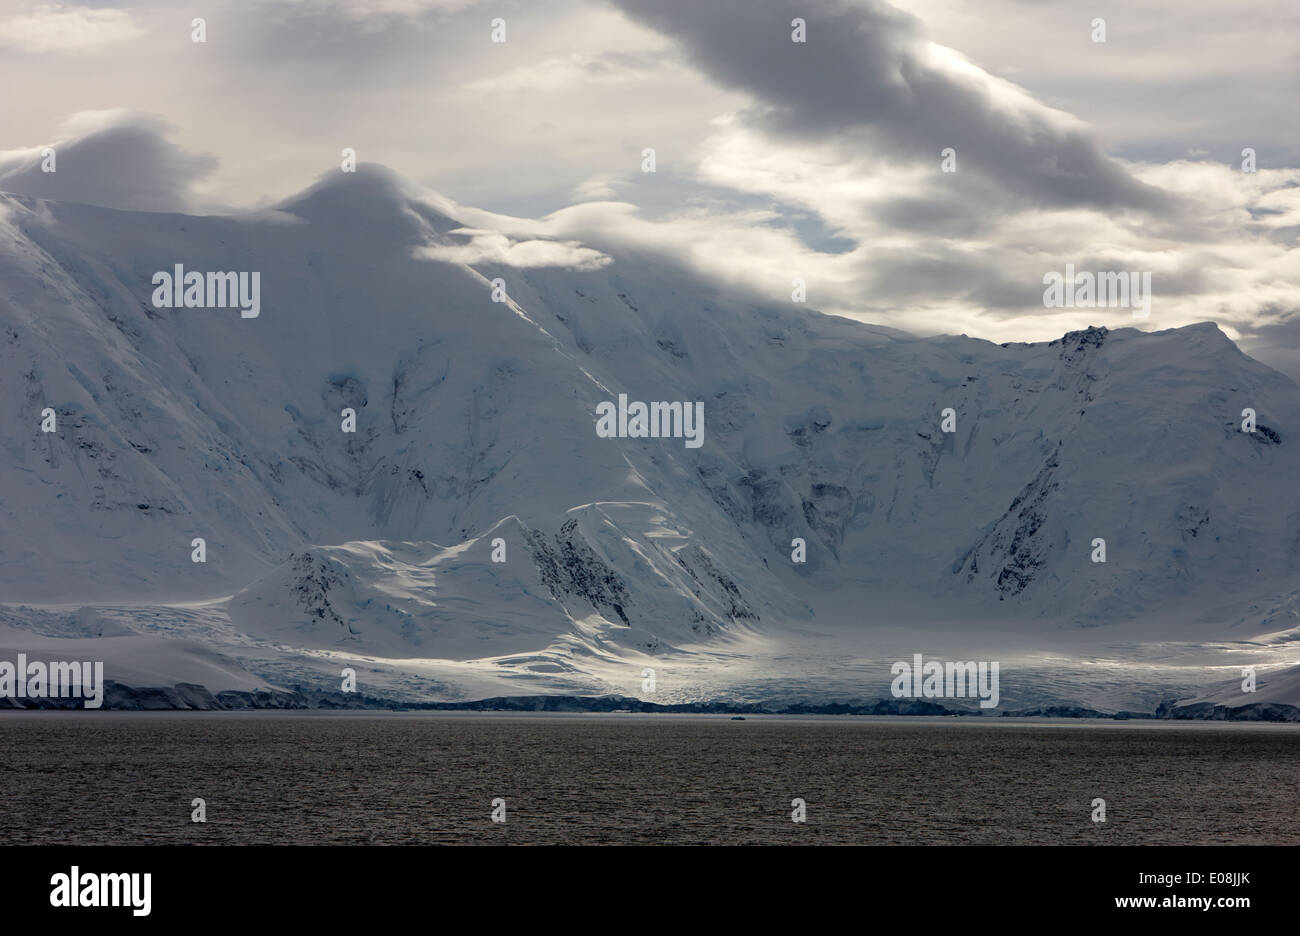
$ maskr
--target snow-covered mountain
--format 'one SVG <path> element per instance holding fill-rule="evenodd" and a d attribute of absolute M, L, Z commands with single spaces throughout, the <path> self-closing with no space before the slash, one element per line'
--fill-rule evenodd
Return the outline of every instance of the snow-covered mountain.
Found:
<path fill-rule="evenodd" d="M 337 684 L 338 659 L 367 661 L 369 678 L 410 697 L 446 698 L 492 692 L 637 691 L 644 665 L 667 665 L 666 699 L 767 692 L 875 697 L 880 664 L 919 651 L 1051 655 L 1057 637 L 1089 632 L 1120 669 L 1162 642 L 1248 641 L 1293 630 L 1300 584 L 1300 449 L 1293 439 L 1300 387 L 1244 355 L 1211 323 L 1164 331 L 1091 328 L 1048 343 L 998 345 L 961 336 L 922 339 L 789 305 L 772 307 L 619 244 L 587 244 L 580 268 L 451 262 L 470 238 L 445 201 L 374 167 L 331 177 L 273 210 L 235 218 L 136 213 L 0 195 L 0 599 L 4 624 L 64 638 L 83 605 L 131 633 L 202 641 L 249 668 L 248 685 L 290 680 Z M 679 438 L 609 438 L 597 433 L 598 406 L 618 399 L 704 404 L 702 445 Z M 155 306 L 155 273 L 183 270 L 258 272 L 260 311 Z M 1079 701 L 1079 680 L 1052 683 L 1040 658 L 1024 699 Z M 1203 660 L 1161 682 L 1190 689 L 1212 685 Z M 1257 645 L 1261 666 L 1294 662 L 1281 638 Z M 1256 412 L 1256 432 L 1240 431 L 1245 408 Z M 206 562 L 193 562 L 194 538 L 204 539 Z M 57 415 L 56 431 L 41 431 L 47 407 Z M 804 540 L 807 561 L 792 562 L 795 539 Z M 1126 697 L 1153 692 L 1145 674 Z M 345 409 L 355 412 L 355 432 L 342 432 Z"/>

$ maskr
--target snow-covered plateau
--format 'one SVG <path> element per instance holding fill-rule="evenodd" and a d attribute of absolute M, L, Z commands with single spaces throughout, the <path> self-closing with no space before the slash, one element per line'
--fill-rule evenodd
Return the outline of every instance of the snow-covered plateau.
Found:
<path fill-rule="evenodd" d="M 1166 330 L 1088 328 L 1050 342 L 996 344 L 959 335 L 925 338 L 753 298 L 620 242 L 586 244 L 580 269 L 517 264 L 547 245 L 536 239 L 502 255 L 516 264 L 458 261 L 471 236 L 451 203 L 373 166 L 329 178 L 273 209 L 233 217 L 131 212 L 0 194 L 0 658 L 100 659 L 107 680 L 136 689 L 202 685 L 209 694 L 341 689 L 343 669 L 355 670 L 357 693 L 398 704 L 511 696 L 628 696 L 659 703 L 800 704 L 890 699 L 891 663 L 914 658 L 999 662 L 1001 712 L 1058 709 L 1148 712 L 1176 700 L 1206 714 L 1265 702 L 1275 713 L 1300 703 L 1300 387 L 1242 353 L 1212 322 Z M 155 302 L 156 273 L 183 270 L 258 272 L 258 314 Z M 625 399 L 703 404 L 702 443 L 597 432 L 598 406 Z M 1256 693 L 1241 691 L 1246 667 L 1257 673 Z"/>

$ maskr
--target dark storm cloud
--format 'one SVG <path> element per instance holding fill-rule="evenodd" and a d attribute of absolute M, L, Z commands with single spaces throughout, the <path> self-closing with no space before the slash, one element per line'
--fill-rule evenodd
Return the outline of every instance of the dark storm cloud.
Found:
<path fill-rule="evenodd" d="M 1276 306 L 1270 306 L 1259 310 L 1257 322 L 1236 326 L 1243 335 L 1243 341 L 1248 341 L 1257 346 L 1268 346 L 1294 352 L 1300 352 L 1300 305 L 1294 308 L 1286 309 Z"/>
<path fill-rule="evenodd" d="M 999 86 L 966 71 L 937 68 L 930 60 L 922 24 L 913 17 L 876 0 L 807 0 L 794 6 L 759 6 L 748 0 L 611 0 L 634 19 L 675 39 L 697 67 L 721 84 L 753 95 L 763 106 L 748 118 L 776 134 L 824 138 L 867 131 L 875 147 L 937 162 L 942 148 L 955 147 L 960 171 L 974 170 L 997 182 L 1003 190 L 1042 205 L 1130 208 L 1162 213 L 1174 204 L 1167 194 L 1136 179 L 1102 153 L 1091 133 L 1023 96 L 1006 94 Z M 796 14 L 807 21 L 807 43 L 791 42 L 791 20 Z"/>
<path fill-rule="evenodd" d="M 1259 310 L 1257 321 L 1235 324 L 1241 335 L 1239 344 L 1244 352 L 1270 366 L 1300 381 L 1300 307 L 1286 309 L 1273 305 Z"/>

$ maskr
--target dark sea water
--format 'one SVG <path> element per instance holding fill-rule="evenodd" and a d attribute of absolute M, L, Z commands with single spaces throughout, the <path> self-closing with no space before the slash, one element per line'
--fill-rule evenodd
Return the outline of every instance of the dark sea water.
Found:
<path fill-rule="evenodd" d="M 946 719 L 811 719 L 620 716 L 369 715 L 44 712 L 0 714 L 0 843 L 123 844 L 153 843 L 456 844 L 516 843 L 905 844 L 1300 844 L 1300 729 L 1294 726 L 999 722 Z M 206 799 L 207 823 L 190 822 L 194 797 Z M 791 799 L 807 801 L 807 822 L 791 821 Z M 506 824 L 489 820 L 496 797 L 506 799 Z M 1107 822 L 1090 821 L 1096 797 L 1106 799 Z"/>

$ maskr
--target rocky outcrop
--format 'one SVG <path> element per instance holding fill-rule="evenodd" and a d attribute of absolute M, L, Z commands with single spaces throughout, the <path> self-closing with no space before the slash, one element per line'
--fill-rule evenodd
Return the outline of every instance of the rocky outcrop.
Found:
<path fill-rule="evenodd" d="M 576 520 L 571 519 L 562 524 L 553 547 L 540 532 L 530 530 L 526 533 L 541 580 L 556 600 L 562 602 L 572 598 L 582 599 L 598 611 L 612 611 L 623 624 L 632 626 L 624 608 L 628 603 L 627 589 L 617 573 L 602 561 L 582 538 Z"/>
<path fill-rule="evenodd" d="M 1193 703 L 1182 705 L 1166 702 L 1157 709 L 1157 717 L 1164 719 L 1186 720 L 1241 721 L 1300 722 L 1300 707 L 1279 703 L 1252 703 L 1240 706 L 1230 706 L 1207 702 Z"/>

